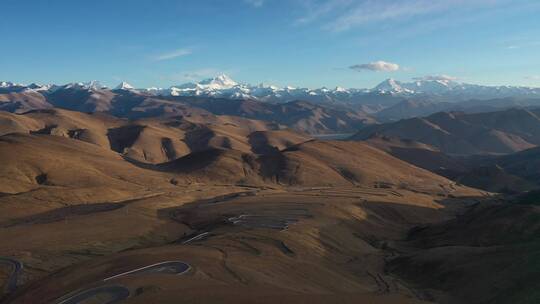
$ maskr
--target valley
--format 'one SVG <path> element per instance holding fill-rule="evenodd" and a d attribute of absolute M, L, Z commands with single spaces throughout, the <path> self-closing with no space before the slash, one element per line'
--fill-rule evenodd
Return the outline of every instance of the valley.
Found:
<path fill-rule="evenodd" d="M 229 0 L 225 1 L 175 0 L 135 1 L 1 0 L 0 36 L 4 38 L 0 53 L 0 304 L 540 304 L 540 38 L 540 0 Z"/>
<path fill-rule="evenodd" d="M 538 216 L 535 191 L 540 183 L 535 170 L 540 133 L 540 119 L 535 108 L 513 108 L 487 112 L 440 112 L 423 117 L 414 117 L 388 122 L 349 107 L 302 101 L 275 103 L 259 100 L 212 97 L 150 95 L 123 84 L 117 89 L 66 86 L 47 92 L 25 90 L 5 95 L 9 100 L 0 115 L 0 265 L 0 281 L 3 286 L 1 303 L 178 303 L 179 298 L 186 303 L 333 303 L 532 303 L 536 300 Z M 500 275 L 484 278 L 493 269 Z M 380 113 L 392 114 L 390 106 Z"/>
<path fill-rule="evenodd" d="M 118 301 L 125 303 L 176 303 L 180 297 L 186 303 L 233 301 L 243 303 L 295 302 L 388 303 L 490 303 L 488 294 L 505 297 L 487 290 L 471 296 L 477 289 L 455 288 L 447 284 L 432 284 L 432 277 L 417 270 L 426 263 L 437 263 L 443 269 L 432 272 L 435 278 L 445 275 L 445 257 L 456 252 L 462 257 L 480 258 L 474 267 L 490 267 L 479 257 L 489 256 L 493 263 L 506 263 L 509 257 L 492 246 L 505 246 L 515 256 L 515 247 L 532 246 L 522 256 L 529 259 L 535 248 L 531 238 L 519 239 L 524 230 L 534 238 L 537 227 L 535 220 L 522 220 L 535 215 L 537 207 L 508 204 L 499 194 L 469 187 L 436 174 L 441 167 L 463 172 L 468 168 L 464 161 L 448 156 L 435 147 L 414 141 L 375 135 L 364 142 L 328 140 L 323 136 L 299 133 L 275 123 L 230 115 L 235 113 L 149 117 L 130 120 L 98 112 L 88 113 L 52 108 L 33 110 L 19 114 L 3 112 L 0 132 L 1 180 L 0 253 L 3 258 L 4 303 L 76 303 Z M 478 210 L 494 213 L 495 218 L 486 217 L 486 227 L 499 220 L 509 224 L 508 243 L 500 244 L 486 236 L 486 241 L 469 240 L 457 223 L 471 217 L 484 221 Z M 494 278 L 490 285 L 504 284 L 506 291 L 518 288 L 510 278 L 526 268 L 524 263 L 500 270 L 506 275 Z M 519 164 L 513 164 L 511 155 L 504 157 L 507 170 L 520 174 Z M 512 296 L 516 303 L 524 303 L 533 290 L 525 289 L 518 292 L 523 298 Z M 470 275 L 467 271 L 457 269 L 451 274 L 458 277 Z M 483 286 L 479 276 L 472 279 L 471 286 Z M 426 253 L 434 262 L 426 261 Z"/>

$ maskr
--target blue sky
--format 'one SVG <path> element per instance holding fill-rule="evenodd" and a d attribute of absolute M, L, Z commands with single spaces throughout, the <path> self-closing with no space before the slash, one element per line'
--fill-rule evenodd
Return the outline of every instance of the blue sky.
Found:
<path fill-rule="evenodd" d="M 112 86 L 124 80 L 138 87 L 159 86 L 164 87 L 225 73 L 242 82 L 313 87 L 371 87 L 388 77 L 404 80 L 432 75 L 448 75 L 464 82 L 495 85 L 517 85 L 540 86 L 540 1 L 534 0 L 223 0 L 116 0 L 112 1 L 52 0 L 1 0 L 0 34 L 3 38 L 0 47 L 0 79 L 19 82 L 61 83 L 96 80 Z"/>

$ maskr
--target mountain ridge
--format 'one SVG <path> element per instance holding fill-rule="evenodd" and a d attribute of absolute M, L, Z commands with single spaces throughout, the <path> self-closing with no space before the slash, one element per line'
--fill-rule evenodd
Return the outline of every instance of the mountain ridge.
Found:
<path fill-rule="evenodd" d="M 331 89 L 324 87 L 314 89 L 288 86 L 282 87 L 264 84 L 254 85 L 238 82 L 224 74 L 220 74 L 215 77 L 196 82 L 190 82 L 165 88 L 152 87 L 148 88 L 136 88 L 123 81 L 117 88 L 127 84 L 129 89 L 143 93 L 158 96 L 195 96 L 234 99 L 252 99 L 269 102 L 282 102 L 297 99 L 312 101 L 326 102 L 349 103 L 370 94 L 390 95 L 398 97 L 439 96 L 458 100 L 473 99 L 486 99 L 512 97 L 540 97 L 540 88 L 517 86 L 490 86 L 462 83 L 448 76 L 433 76 L 421 78 L 416 78 L 411 82 L 402 82 L 391 78 L 383 81 L 373 88 L 348 88 L 338 87 Z M 28 86 L 5 81 L 1 81 L 0 86 L 0 91 L 11 89 L 21 91 L 31 90 L 46 91 L 52 91 L 62 88 L 103 89 L 107 87 L 96 81 L 92 81 L 84 83 L 71 83 L 64 85 L 57 85 L 53 84 L 43 85 L 33 84 Z"/>

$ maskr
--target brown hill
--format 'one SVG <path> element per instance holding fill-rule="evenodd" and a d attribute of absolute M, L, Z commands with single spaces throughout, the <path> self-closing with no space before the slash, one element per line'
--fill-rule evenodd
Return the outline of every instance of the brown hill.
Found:
<path fill-rule="evenodd" d="M 255 132 L 266 132 L 273 135 L 272 129 L 276 127 L 274 124 L 228 116 L 212 116 L 208 123 L 195 123 L 191 121 L 200 121 L 199 117 L 194 119 L 185 117 L 162 119 L 146 119 L 134 121 L 113 129 L 109 129 L 107 134 L 113 150 L 137 161 L 156 164 L 173 160 L 187 155 L 193 152 L 204 151 L 208 149 L 223 149 L 241 151 L 247 153 L 254 151 L 262 152 L 271 144 L 284 145 L 275 139 L 272 143 L 251 141 L 250 135 Z M 305 137 L 286 130 L 277 131 L 283 136 L 283 142 L 288 136 L 290 145 L 305 141 Z"/>
<path fill-rule="evenodd" d="M 445 178 L 411 165 L 365 143 L 354 142 L 308 141 L 279 151 L 277 147 L 270 153 L 258 156 L 253 154 L 234 150 L 216 149 L 193 153 L 174 161 L 158 165 L 155 169 L 179 174 L 183 179 L 192 178 L 197 181 L 207 182 L 218 181 L 222 183 L 252 184 L 271 183 L 286 186 L 316 187 L 321 186 L 355 186 L 378 187 L 411 189 L 448 194 L 456 189 L 455 183 Z"/>
<path fill-rule="evenodd" d="M 151 168 L 143 164 L 160 164 L 156 170 L 173 172 L 185 179 L 199 180 L 204 182 L 255 183 L 276 183 L 281 185 L 316 186 L 347 185 L 378 186 L 423 189 L 428 188 L 443 192 L 451 190 L 455 185 L 446 179 L 410 165 L 364 143 L 348 142 L 313 141 L 310 137 L 285 130 L 268 130 L 269 125 L 256 121 L 235 118 L 235 124 L 231 124 L 228 116 L 223 124 L 205 124 L 194 123 L 182 118 L 145 119 L 131 122 L 103 115 L 57 110 L 39 110 L 20 115 L 3 113 L 4 120 L 9 121 L 2 134 L 15 130 L 29 134 L 49 136 L 4 135 L 3 139 L 8 143 L 25 147 L 36 144 L 37 150 L 48 142 L 66 145 L 73 144 L 74 148 L 66 150 L 63 154 L 76 154 L 76 150 L 87 146 L 96 155 L 106 150 L 106 155 L 116 155 L 115 159 L 120 159 L 118 154 L 137 163 L 144 168 Z M 19 172 L 13 179 L 25 189 L 40 183 L 38 176 L 47 176 L 47 183 L 62 184 L 67 181 L 55 181 L 47 171 L 40 168 L 38 164 L 33 164 L 31 169 L 13 169 Z M 72 169 L 66 169 L 66 176 L 80 170 L 80 166 L 74 164 Z M 25 152 L 31 148 L 26 148 L 18 157 L 27 157 L 34 154 Z M 215 116 L 214 123 L 220 121 L 221 117 Z M 12 138 L 23 138 L 22 143 Z M 40 154 L 35 154 L 35 162 Z M 259 127 L 264 130 L 253 131 Z M 32 144 L 23 145 L 27 141 Z"/>
<path fill-rule="evenodd" d="M 444 190 L 448 187 L 453 187 L 451 182 L 446 179 L 409 164 L 394 157 L 365 143 L 332 141 L 312 141 L 289 148 L 282 152 L 281 164 L 276 175 L 281 183 L 312 186 L 331 185 L 366 185 L 393 186 L 406 188 L 412 186 L 417 189 L 425 187 Z"/>
<path fill-rule="evenodd" d="M 45 94 L 47 101 L 56 107 L 66 109 L 85 112 L 107 112 L 112 110 L 114 106 L 113 104 L 116 94 L 108 90 L 102 89 L 91 89 L 73 88 L 67 87 L 69 88 L 59 88 L 50 93 Z"/>
<path fill-rule="evenodd" d="M 33 91 L 22 91 L 20 92 L 0 92 L 0 111 L 5 111 L 21 113 L 33 109 L 44 109 L 54 107 L 46 99 L 41 93 Z"/>
<path fill-rule="evenodd" d="M 300 143 L 306 142 L 313 139 L 310 136 L 303 134 L 292 132 L 288 130 L 274 130 L 270 131 L 257 131 L 249 134 L 249 142 L 252 148 L 252 151 L 257 154 L 267 154 L 271 153 L 276 150 L 280 151 Z"/>
<path fill-rule="evenodd" d="M 0 169 L 0 192 L 9 193 L 23 192 L 38 188 L 42 185 L 54 187 L 118 189 L 142 189 L 158 180 L 166 183 L 167 179 L 153 172 L 141 169 L 123 160 L 121 156 L 114 152 L 96 145 L 77 140 L 58 136 L 42 135 L 32 135 L 18 133 L 0 136 L 0 158 L 2 162 Z"/>
<path fill-rule="evenodd" d="M 510 109 L 505 111 L 473 114 L 455 113 L 439 113 L 423 118 L 416 118 L 398 121 L 398 122 L 367 127 L 359 131 L 352 139 L 357 140 L 365 140 L 375 133 L 418 141 L 435 147 L 444 153 L 461 155 L 482 154 L 502 154 L 515 152 L 530 148 L 540 144 L 540 120 L 534 112 L 523 109 Z"/>
<path fill-rule="evenodd" d="M 525 157 L 525 151 L 506 156 L 492 157 L 453 157 L 439 151 L 435 148 L 418 142 L 377 134 L 373 134 L 366 142 L 402 160 L 453 180 L 467 186 L 492 192 L 502 192 L 509 193 L 520 192 L 534 189 L 539 180 L 526 174 L 525 163 L 534 165 L 534 148 L 530 152 L 530 157 Z"/>
<path fill-rule="evenodd" d="M 149 163 L 163 163 L 184 156 L 195 151 L 200 151 L 210 148 L 218 148 L 233 149 L 246 152 L 265 150 L 274 143 L 250 141 L 250 135 L 253 132 L 270 130 L 281 127 L 271 123 L 228 116 L 218 116 L 210 114 L 202 116 L 151 118 L 129 121 L 98 113 L 89 114 L 59 109 L 48 109 L 46 110 L 34 110 L 21 114 L 14 114 L 6 112 L 0 112 L 0 135 L 16 132 L 39 134 L 47 134 L 72 138 L 95 144 L 105 148 L 109 148 L 134 160 Z M 305 141 L 306 137 L 283 130 L 275 135 L 269 135 L 270 140 L 281 147 L 287 144 L 295 144 Z"/>
<path fill-rule="evenodd" d="M 473 179 L 478 175 L 482 176 L 482 183 L 478 183 L 479 188 L 482 184 L 487 185 L 498 186 L 502 189 L 506 188 L 511 191 L 515 192 L 519 192 L 530 189 L 540 187 L 540 148 L 534 148 L 507 155 L 483 159 L 469 161 L 469 167 L 472 169 L 459 179 Z M 506 184 L 501 182 L 497 179 L 489 177 L 493 174 L 487 174 L 485 168 L 491 168 L 488 172 L 493 173 L 494 171 L 498 172 L 497 176 L 499 176 L 500 172 L 504 172 L 508 181 Z"/>
<path fill-rule="evenodd" d="M 155 168 L 160 171 L 175 173 L 180 176 L 182 180 L 188 180 L 191 182 L 198 182 L 218 184 L 235 184 L 260 185 L 264 183 L 262 178 L 258 172 L 260 165 L 253 154 L 241 152 L 237 150 L 219 149 L 215 148 L 198 152 L 194 152 L 188 155 L 168 163 L 159 164 Z"/>
<path fill-rule="evenodd" d="M 415 250 L 392 261 L 387 269 L 399 274 L 403 278 L 415 283 L 415 287 L 420 288 L 433 295 L 442 303 L 536 303 L 540 298 L 537 287 L 540 283 L 538 259 L 540 252 L 538 238 L 540 231 L 540 209 L 535 204 L 499 202 L 483 202 L 472 207 L 463 215 L 453 220 L 437 224 L 418 227 L 410 232 L 407 246 L 415 246 Z"/>
<path fill-rule="evenodd" d="M 326 106 L 303 101 L 296 101 L 280 104 L 267 103 L 251 100 L 202 99 L 190 98 L 181 98 L 180 100 L 193 106 L 201 108 L 218 115 L 235 115 L 260 120 L 271 121 L 288 126 L 293 130 L 313 134 L 344 133 L 352 132 L 363 126 L 375 123 L 373 118 L 360 111 Z"/>
<path fill-rule="evenodd" d="M 34 134 L 48 134 L 81 140 L 116 152 L 129 159 L 142 164 L 161 164 L 158 169 L 177 173 L 185 179 L 207 182 L 260 184 L 266 182 L 288 185 L 315 186 L 338 185 L 392 185 L 400 187 L 419 186 L 422 179 L 432 179 L 446 185 L 448 181 L 419 170 L 362 143 L 324 142 L 309 142 L 311 137 L 286 130 L 269 130 L 276 125 L 237 117 L 209 115 L 207 124 L 193 122 L 203 117 L 150 118 L 128 121 L 101 114 L 88 114 L 57 109 L 31 111 L 21 115 L 2 113 L 2 119 L 6 122 L 0 130 L 0 135 L 16 131 Z M 457 164 L 427 145 L 407 141 L 387 140 L 380 138 L 378 147 L 406 161 L 435 172 L 442 167 L 456 169 Z M 193 161 L 197 163 L 197 170 L 192 168 Z M 482 185 L 477 183 L 465 183 L 473 185 Z M 386 147 L 381 147 L 384 140 Z"/>
<path fill-rule="evenodd" d="M 451 157 L 441 152 L 436 148 L 422 143 L 410 140 L 378 134 L 374 134 L 369 138 L 365 142 L 394 156 L 398 158 L 414 165 L 447 177 L 452 175 L 455 172 L 462 172 L 466 170 L 466 167 L 461 160 Z"/>
<path fill-rule="evenodd" d="M 89 114 L 58 109 L 46 109 L 42 110 L 33 110 L 17 115 L 4 112 L 0 112 L 0 117 L 5 123 L 0 126 L 0 134 L 7 134 L 13 132 L 17 132 L 39 134 L 47 134 L 74 138 L 104 147 L 109 147 L 109 143 L 106 136 L 107 130 L 125 123 L 121 120 L 116 118 L 100 114 Z"/>
<path fill-rule="evenodd" d="M 33 102 L 20 102 L 15 98 L 21 94 L 11 96 L 11 102 L 5 104 L 5 110 L 18 113 L 34 109 L 38 109 L 54 107 L 75 111 L 86 112 L 96 112 L 107 113 L 119 117 L 133 119 L 148 117 L 190 115 L 200 115 L 209 114 L 208 112 L 198 108 L 194 108 L 186 104 L 179 101 L 172 101 L 154 97 L 150 95 L 142 94 L 125 90 L 111 90 L 104 88 L 84 88 L 76 86 L 66 85 L 55 89 L 51 91 L 40 92 L 32 91 L 24 92 L 25 96 L 31 96 Z M 35 100 L 44 100 L 41 104 Z M 0 108 L 2 99 L 0 96 Z"/>
<path fill-rule="evenodd" d="M 375 114 L 378 119 L 382 121 L 393 121 L 401 119 L 405 119 L 409 118 L 425 116 L 442 111 L 446 111 L 454 105 L 452 103 L 435 100 L 407 99 L 392 105 L 387 108 L 383 109 Z"/>

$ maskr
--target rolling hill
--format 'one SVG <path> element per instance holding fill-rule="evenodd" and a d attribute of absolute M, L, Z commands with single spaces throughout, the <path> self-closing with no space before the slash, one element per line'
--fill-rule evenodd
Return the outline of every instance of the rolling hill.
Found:
<path fill-rule="evenodd" d="M 292 133 L 286 130 L 282 130 L 274 134 L 270 131 L 280 127 L 272 123 L 228 116 L 217 116 L 209 114 L 203 117 L 167 117 L 142 119 L 130 121 L 100 113 L 89 114 L 59 109 L 48 109 L 44 110 L 34 110 L 21 114 L 14 114 L 0 111 L 0 136 L 11 133 L 46 134 L 71 138 L 90 143 L 115 151 L 133 160 L 148 163 L 163 163 L 184 156 L 192 152 L 213 148 L 235 149 L 243 152 L 262 151 L 271 147 L 273 143 L 281 147 L 294 144 L 308 140 L 309 136 Z M 265 131 L 266 141 L 254 140 L 251 133 Z M 277 140 L 278 133 L 281 138 Z"/>
<path fill-rule="evenodd" d="M 537 302 L 540 296 L 536 287 L 540 282 L 537 274 L 539 270 L 538 260 L 539 250 L 538 236 L 540 232 L 540 209 L 532 203 L 512 203 L 499 201 L 482 203 L 473 206 L 462 216 L 445 222 L 417 227 L 410 231 L 406 244 L 414 249 L 389 263 L 388 270 L 398 274 L 403 278 L 413 281 L 416 287 L 438 297 L 442 303 L 532 303 Z M 488 272 L 489 276 L 481 275 Z"/>
<path fill-rule="evenodd" d="M 258 120 L 273 121 L 287 126 L 294 130 L 314 134 L 343 133 L 349 133 L 366 125 L 375 123 L 374 119 L 368 115 L 360 111 L 356 111 L 344 108 L 324 106 L 319 104 L 315 104 L 304 101 L 294 101 L 278 104 L 267 103 L 251 100 L 206 99 L 180 98 L 183 101 L 195 107 L 201 108 L 217 115 L 234 115 Z"/>
<path fill-rule="evenodd" d="M 445 153 L 456 155 L 491 154 L 507 154 L 534 147 L 540 143 L 540 119 L 535 111 L 523 109 L 510 109 L 504 111 L 472 114 L 443 112 L 434 114 L 427 117 L 407 119 L 392 123 L 370 126 L 361 130 L 350 139 L 357 140 L 364 140 L 370 138 L 374 133 L 416 141 L 433 146 Z"/>
<path fill-rule="evenodd" d="M 365 142 L 387 152 L 395 157 L 467 186 L 492 192 L 517 193 L 534 189 L 540 185 L 538 177 L 530 173 L 535 172 L 534 166 L 538 148 L 531 149 L 502 156 L 483 156 L 457 157 L 448 155 L 431 146 L 410 140 L 406 140 L 382 135 L 375 134 Z"/>
<path fill-rule="evenodd" d="M 14 133 L 0 136 L 0 156 L 2 163 L 0 170 L 0 192 L 7 193 L 19 193 L 34 190 L 44 187 L 52 189 L 57 188 L 88 188 L 99 193 L 98 189 L 115 189 L 112 191 L 129 191 L 144 190 L 148 184 L 157 184 L 156 180 L 167 182 L 166 177 L 139 168 L 123 160 L 121 156 L 114 152 L 96 145 L 73 139 L 58 136 Z"/>

